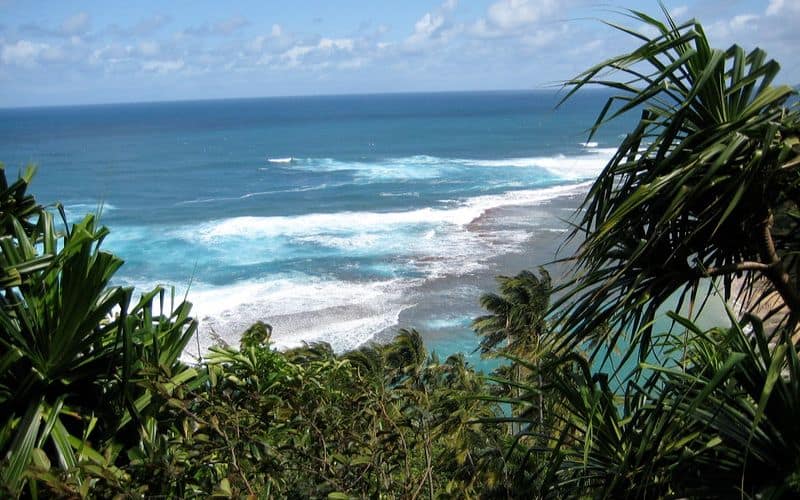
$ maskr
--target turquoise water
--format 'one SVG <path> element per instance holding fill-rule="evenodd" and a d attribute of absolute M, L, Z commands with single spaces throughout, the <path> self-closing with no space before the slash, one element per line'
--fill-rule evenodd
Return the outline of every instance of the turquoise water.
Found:
<path fill-rule="evenodd" d="M 0 158 L 11 172 L 30 162 L 40 165 L 33 191 L 41 202 L 62 201 L 73 220 L 103 205 L 102 221 L 113 230 L 106 246 L 126 260 L 116 282 L 146 288 L 162 282 L 187 290 L 201 320 L 201 346 L 220 340 L 235 343 L 240 332 L 256 319 L 273 323 L 278 346 L 324 339 L 340 351 L 389 334 L 400 326 L 417 326 L 438 352 L 471 351 L 476 344 L 468 322 L 478 312 L 477 297 L 492 286 L 492 275 L 513 272 L 551 260 L 566 227 L 564 221 L 574 210 L 587 186 L 608 160 L 629 123 L 614 123 L 586 144 L 586 131 L 607 98 L 600 93 L 585 92 L 557 111 L 555 92 L 452 93 L 282 98 L 0 110 Z"/>

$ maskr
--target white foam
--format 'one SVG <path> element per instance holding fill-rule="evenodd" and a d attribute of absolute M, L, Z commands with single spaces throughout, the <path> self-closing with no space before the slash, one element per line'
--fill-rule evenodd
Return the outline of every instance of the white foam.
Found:
<path fill-rule="evenodd" d="M 331 185 L 324 183 L 313 186 L 303 186 L 295 188 L 280 190 L 276 190 L 253 192 L 248 192 L 238 196 L 205 198 L 201 199 L 187 200 L 175 203 L 175 205 L 182 205 L 203 204 L 224 201 L 234 201 L 263 196 L 277 194 L 303 192 L 327 189 L 330 187 L 337 187 L 344 184 L 339 184 Z"/>
<path fill-rule="evenodd" d="M 419 155 L 368 162 L 352 161 L 343 161 L 329 158 L 296 160 L 298 168 L 314 171 L 353 171 L 357 179 L 369 181 L 377 179 L 408 180 L 436 179 L 453 170 L 467 167 L 490 168 L 498 167 L 517 168 L 540 168 L 546 170 L 556 177 L 568 180 L 586 180 L 595 178 L 616 152 L 615 148 L 598 148 L 598 142 L 580 143 L 585 149 L 584 154 L 509 158 L 501 159 L 481 159 L 443 158 L 426 155 Z"/>
<path fill-rule="evenodd" d="M 585 148 L 597 148 L 598 146 L 598 142 L 584 142 L 579 144 Z"/>
<path fill-rule="evenodd" d="M 283 315 L 342 305 L 369 302 L 379 295 L 386 295 L 392 287 L 400 285 L 395 279 L 382 282 L 355 283 L 336 280 L 326 280 L 305 275 L 285 275 L 274 279 L 250 280 L 223 286 L 216 286 L 200 283 L 193 285 L 190 297 L 199 316 L 218 316 L 226 312 L 251 304 L 262 304 L 261 312 L 270 315 Z"/>
<path fill-rule="evenodd" d="M 308 330 L 299 329 L 293 332 L 278 332 L 273 335 L 273 345 L 279 349 L 286 349 L 300 346 L 305 342 L 328 342 L 336 352 L 344 352 L 353 350 L 373 339 L 376 334 L 398 324 L 400 314 L 405 307 L 401 307 L 390 311 L 351 319 L 332 322 L 326 322 Z"/>
<path fill-rule="evenodd" d="M 462 328 L 469 329 L 469 325 L 471 321 L 471 318 L 463 317 L 456 317 L 449 316 L 445 317 L 435 318 L 425 321 L 426 327 L 437 330 L 445 329 Z"/>
<path fill-rule="evenodd" d="M 386 231 L 398 226 L 447 224 L 461 226 L 469 224 L 489 209 L 502 206 L 536 204 L 559 197 L 581 193 L 588 189 L 590 183 L 581 183 L 539 189 L 519 190 L 496 195 L 484 195 L 471 198 L 452 208 L 425 208 L 408 211 L 390 212 L 360 212 L 350 211 L 331 213 L 317 213 L 292 216 L 271 216 L 267 217 L 245 216 L 212 221 L 179 230 L 176 236 L 189 240 L 198 240 L 207 244 L 213 244 L 227 238 L 260 239 L 279 236 L 307 236 L 317 234 L 349 234 L 355 232 Z"/>
<path fill-rule="evenodd" d="M 596 178 L 617 151 L 613 148 L 595 148 L 589 150 L 586 154 L 573 156 L 561 155 L 538 157 L 513 158 L 494 160 L 460 160 L 461 164 L 479 167 L 491 167 L 542 168 L 559 178 L 566 180 L 587 180 Z"/>
<path fill-rule="evenodd" d="M 65 210 L 95 210 L 99 208 L 110 211 L 118 208 L 110 203 L 100 202 L 96 203 L 76 203 L 64 204 Z"/>
<path fill-rule="evenodd" d="M 294 162 L 292 157 L 284 157 L 282 158 L 269 158 L 266 160 L 270 163 L 280 163 L 285 164 Z"/>
<path fill-rule="evenodd" d="M 590 183 L 583 183 L 473 197 L 443 208 L 428 208 L 399 212 L 352 212 L 270 217 L 239 217 L 208 222 L 197 227 L 184 227 L 176 233 L 194 246 L 205 245 L 210 248 L 203 251 L 227 263 L 231 258 L 238 263 L 238 254 L 261 255 L 254 248 L 262 249 L 261 259 L 267 258 L 288 242 L 335 248 L 351 256 L 362 254 L 370 256 L 385 255 L 391 269 L 409 268 L 418 270 L 423 278 L 362 282 L 302 275 L 272 275 L 221 286 L 195 282 L 188 298 L 194 305 L 194 315 L 201 320 L 199 340 L 202 352 L 219 339 L 233 345 L 238 343 L 241 332 L 258 320 L 272 322 L 276 328 L 273 339 L 278 347 L 292 347 L 304 341 L 327 341 L 337 350 L 351 349 L 371 339 L 378 333 L 397 324 L 398 315 L 415 300 L 410 291 L 426 279 L 472 273 L 484 267 L 491 256 L 518 248 L 530 235 L 524 230 L 499 229 L 486 234 L 467 229 L 467 225 L 489 209 L 512 205 L 530 205 L 584 192 Z"/>
<path fill-rule="evenodd" d="M 352 282 L 301 275 L 293 275 L 260 280 L 241 281 L 230 285 L 216 286 L 200 283 L 193 284 L 188 300 L 193 303 L 193 316 L 200 320 L 199 339 L 201 353 L 220 340 L 232 345 L 238 344 L 240 334 L 255 321 L 264 321 L 274 325 L 273 340 L 278 348 L 294 347 L 304 342 L 328 341 L 338 351 L 352 349 L 372 339 L 374 335 L 396 324 L 401 311 L 411 305 L 406 291 L 419 280 L 391 280 L 372 282 Z M 188 347 L 189 352 L 196 352 L 196 343 Z M 143 289 L 150 288 L 146 283 Z"/>
<path fill-rule="evenodd" d="M 414 197 L 418 198 L 420 196 L 418 192 L 406 192 L 396 193 L 386 192 L 382 192 L 378 194 L 382 197 Z"/>
<path fill-rule="evenodd" d="M 389 158 L 375 161 L 348 161 L 329 158 L 308 158 L 300 160 L 294 159 L 294 168 L 318 172 L 351 172 L 358 181 L 367 182 L 375 179 L 386 180 L 409 180 L 436 179 L 449 169 L 458 168 L 458 164 L 452 160 L 425 155 L 417 155 L 408 157 Z"/>
<path fill-rule="evenodd" d="M 380 245 L 382 239 L 381 235 L 373 233 L 358 233 L 349 235 L 336 235 L 314 234 L 292 238 L 296 242 L 309 243 L 321 246 L 340 249 L 351 253 L 358 250 L 370 249 Z"/>

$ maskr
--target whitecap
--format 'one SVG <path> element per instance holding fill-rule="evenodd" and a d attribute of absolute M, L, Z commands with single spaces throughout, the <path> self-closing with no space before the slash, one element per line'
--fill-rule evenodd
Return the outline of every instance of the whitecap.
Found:
<path fill-rule="evenodd" d="M 217 197 L 186 200 L 175 203 L 176 206 L 181 205 L 204 204 L 226 201 L 232 201 L 277 194 L 292 193 L 322 190 L 332 187 L 337 187 L 344 184 L 336 184 L 330 185 L 322 182 L 322 184 L 311 186 L 303 186 L 294 188 L 279 190 L 274 190 L 254 192 L 247 192 L 239 196 L 223 197 Z"/>
<path fill-rule="evenodd" d="M 95 203 L 68 203 L 62 204 L 66 212 L 95 212 L 100 210 L 105 211 L 110 211 L 117 210 L 116 206 L 109 203 L 101 202 Z"/>
<path fill-rule="evenodd" d="M 264 321 L 273 325 L 274 330 L 272 338 L 274 345 L 279 348 L 295 347 L 304 342 L 328 341 L 337 352 L 353 349 L 370 340 L 378 333 L 397 324 L 400 312 L 411 305 L 412 297 L 406 293 L 417 281 L 396 279 L 370 282 L 359 282 L 320 278 L 304 275 L 285 275 L 269 279 L 241 281 L 230 285 L 216 286 L 203 283 L 195 283 L 189 293 L 189 300 L 193 305 L 193 315 L 200 320 L 198 339 L 201 354 L 218 342 L 236 345 L 242 332 L 256 321 Z M 188 347 L 189 353 L 196 352 L 198 346 L 194 343 Z"/>
<path fill-rule="evenodd" d="M 386 192 L 381 192 L 378 194 L 382 197 L 414 197 L 418 198 L 420 196 L 419 192 L 402 192 L 398 193 Z"/>
<path fill-rule="evenodd" d="M 176 231 L 175 237 L 209 243 L 228 238 L 258 239 L 283 235 L 305 236 L 321 233 L 348 233 L 375 230 L 385 231 L 397 226 L 421 224 L 425 225 L 444 224 L 463 226 L 475 220 L 486 211 L 495 207 L 513 205 L 525 205 L 539 203 L 563 196 L 573 195 L 585 191 L 590 184 L 583 183 L 555 186 L 546 188 L 510 191 L 502 194 L 477 196 L 469 199 L 452 208 L 435 208 L 429 207 L 407 211 L 384 212 L 352 211 L 329 213 L 316 213 L 292 216 L 244 216 L 211 221 Z"/>
<path fill-rule="evenodd" d="M 465 168 L 541 168 L 551 175 L 564 180 L 588 180 L 596 177 L 616 152 L 616 148 L 599 148 L 596 142 L 582 143 L 587 150 L 582 154 L 574 155 L 559 154 L 551 156 L 524 157 L 493 159 L 448 158 L 426 155 L 418 155 L 372 161 L 346 161 L 329 158 L 309 158 L 304 160 L 296 167 L 313 171 L 352 172 L 358 181 L 367 182 L 390 180 L 400 181 L 411 180 L 428 180 L 432 182 L 453 182 L 447 178 L 447 174 Z"/>
<path fill-rule="evenodd" d="M 585 154 L 568 156 L 561 154 L 553 156 L 512 158 L 488 160 L 458 160 L 464 165 L 476 167 L 527 168 L 542 168 L 558 178 L 566 180 L 587 180 L 596 178 L 617 151 L 613 148 L 593 148 Z"/>
<path fill-rule="evenodd" d="M 449 316 L 447 317 L 443 317 L 433 318 L 426 321 L 424 323 L 426 327 L 435 330 L 459 328 L 470 329 L 471 317 L 455 317 Z"/>

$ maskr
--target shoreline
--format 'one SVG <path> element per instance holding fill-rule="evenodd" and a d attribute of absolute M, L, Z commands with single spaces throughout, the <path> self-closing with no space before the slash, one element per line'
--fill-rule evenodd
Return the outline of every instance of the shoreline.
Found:
<path fill-rule="evenodd" d="M 311 308 L 281 313 L 265 311 L 261 314 L 236 317 L 235 309 L 207 315 L 200 311 L 201 325 L 199 329 L 201 352 L 206 353 L 210 346 L 222 342 L 235 346 L 242 332 L 257 320 L 273 325 L 273 342 L 280 349 L 288 349 L 309 342 L 326 341 L 338 352 L 354 349 L 370 341 L 385 342 L 391 339 L 400 328 L 414 328 L 421 332 L 431 349 L 446 355 L 471 351 L 475 336 L 468 323 L 481 312 L 478 303 L 481 294 L 495 290 L 496 275 L 515 274 L 524 269 L 533 269 L 553 260 L 568 228 L 562 220 L 574 214 L 591 183 L 571 183 L 537 190 L 540 194 L 554 191 L 558 194 L 552 197 L 531 196 L 532 190 L 526 190 L 524 203 L 513 199 L 506 204 L 488 207 L 458 230 L 468 242 L 476 239 L 484 246 L 483 255 L 476 255 L 473 261 L 456 269 L 444 267 L 455 262 L 438 261 L 435 257 L 421 255 L 416 260 L 431 266 L 432 273 L 418 278 L 396 278 L 380 282 L 352 282 L 345 294 L 353 294 L 350 299 L 340 296 L 343 291 L 323 281 L 309 284 L 301 294 L 309 297 Z M 333 293 L 344 299 L 341 303 L 314 307 L 313 297 Z M 197 348 L 194 342 L 186 354 L 195 357 Z M 238 309 L 259 309 L 259 304 L 244 305 Z M 523 234 L 524 238 L 509 244 L 506 240 Z M 289 287 L 285 293 L 294 293 Z M 371 302 L 377 296 L 381 301 Z M 366 323 L 370 332 L 364 332 Z"/>

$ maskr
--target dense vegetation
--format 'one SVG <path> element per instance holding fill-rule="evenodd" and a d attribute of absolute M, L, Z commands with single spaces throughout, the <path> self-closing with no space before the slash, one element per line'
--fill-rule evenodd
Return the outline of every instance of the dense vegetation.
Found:
<path fill-rule="evenodd" d="M 258 323 L 243 333 L 240 347 L 217 346 L 196 366 L 178 358 L 197 330 L 188 304 L 159 288 L 134 299 L 134 290 L 110 284 L 122 261 L 101 248 L 107 232 L 92 215 L 70 226 L 60 208 L 61 224 L 27 192 L 32 168 L 13 182 L 0 178 L 0 493 L 25 497 L 290 497 L 294 498 L 601 497 L 788 497 L 800 495 L 800 389 L 798 264 L 800 207 L 800 111 L 787 103 L 795 91 L 771 85 L 779 66 L 760 51 L 711 49 L 699 23 L 663 24 L 635 11 L 632 15 L 659 32 L 652 39 L 621 27 L 643 41 L 637 50 L 601 64 L 568 83 L 573 91 L 593 82 L 618 90 L 595 126 L 623 112 L 638 111 L 642 118 L 590 190 L 572 236 L 581 240 L 570 277 L 556 285 L 545 270 L 498 278 L 499 292 L 480 298 L 486 314 L 473 321 L 482 354 L 507 359 L 491 376 L 479 374 L 458 354 L 443 360 L 427 352 L 418 331 L 401 329 L 394 341 L 337 355 L 324 343 L 281 352 L 270 349 L 270 326 Z M 672 311 L 673 327 L 662 332 L 655 327 L 656 308 L 673 297 L 696 314 L 716 289 L 726 299 L 740 299 L 725 326 L 704 330 Z M 604 70 L 623 72 L 630 80 L 609 80 Z"/>

